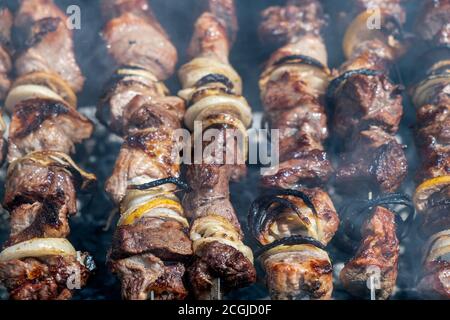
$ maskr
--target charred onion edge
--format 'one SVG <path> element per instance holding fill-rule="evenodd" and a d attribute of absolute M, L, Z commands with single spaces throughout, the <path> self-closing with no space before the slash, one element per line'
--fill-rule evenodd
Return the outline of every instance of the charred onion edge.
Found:
<path fill-rule="evenodd" d="M 391 205 L 402 205 L 410 212 L 405 220 L 400 217 L 397 210 L 392 210 L 396 218 L 396 222 L 398 225 L 399 236 L 400 240 L 405 238 L 409 233 L 415 214 L 415 208 L 411 199 L 408 195 L 400 193 L 392 193 L 390 194 L 385 194 L 371 200 L 367 199 L 363 200 L 353 200 L 345 205 L 343 207 L 340 211 L 344 217 L 342 230 L 344 234 L 340 234 L 354 240 L 351 234 L 345 234 L 349 226 L 354 232 L 355 228 L 353 221 L 359 217 L 365 218 L 362 214 L 370 212 L 370 209 L 378 206 Z M 350 214 L 346 214 L 351 208 L 355 209 Z"/>
<path fill-rule="evenodd" d="M 309 56 L 297 54 L 295 55 L 291 55 L 285 56 L 281 58 L 273 63 L 273 66 L 279 66 L 285 64 L 303 64 L 312 66 L 316 67 L 325 71 L 328 71 L 328 68 L 321 63 L 321 62 L 316 59 Z"/>
<path fill-rule="evenodd" d="M 169 184 L 174 184 L 183 190 L 188 192 L 192 190 L 190 186 L 189 185 L 178 178 L 174 177 L 168 177 L 170 178 L 166 178 L 158 180 L 139 185 L 132 185 L 128 186 L 128 190 L 142 190 L 140 191 L 151 189 L 162 185 Z"/>
<path fill-rule="evenodd" d="M 286 245 L 299 245 L 306 244 L 311 245 L 323 250 L 325 249 L 325 245 L 311 237 L 307 237 L 299 235 L 294 235 L 292 236 L 291 236 L 276 240 L 270 244 L 266 245 L 261 248 L 256 250 L 255 255 L 257 258 L 259 257 L 266 252 L 270 250 L 279 246 Z"/>
<path fill-rule="evenodd" d="M 273 204 L 277 203 L 282 205 L 293 210 L 299 215 L 299 208 L 294 204 L 288 200 L 277 196 L 283 195 L 294 196 L 301 199 L 305 204 L 309 208 L 312 210 L 313 214 L 317 216 L 317 211 L 309 196 L 303 192 L 296 190 L 286 190 L 280 189 L 278 190 L 274 190 L 271 192 L 256 199 L 251 205 L 249 210 L 248 221 L 248 225 L 253 236 L 258 239 L 261 230 L 273 215 L 268 215 L 267 209 Z"/>
<path fill-rule="evenodd" d="M 233 90 L 234 89 L 234 85 L 230 79 L 224 75 L 222 74 L 215 73 L 211 73 L 211 74 L 206 75 L 196 82 L 195 87 L 198 88 L 211 83 L 215 83 L 218 82 L 224 84 L 229 90 Z"/>
<path fill-rule="evenodd" d="M 335 94 L 338 88 L 347 80 L 352 77 L 356 75 L 373 76 L 379 76 L 384 74 L 384 72 L 378 70 L 370 69 L 363 68 L 363 69 L 352 70 L 345 72 L 336 78 L 331 81 L 328 87 L 326 94 L 327 99 L 330 104 L 331 104 L 334 99 Z"/>

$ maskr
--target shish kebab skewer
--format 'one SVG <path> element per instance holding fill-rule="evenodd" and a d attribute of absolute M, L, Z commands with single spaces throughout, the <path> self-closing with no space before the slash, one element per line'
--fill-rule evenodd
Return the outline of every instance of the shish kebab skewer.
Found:
<path fill-rule="evenodd" d="M 168 96 L 168 90 L 162 82 L 173 73 L 177 59 L 177 52 L 145 0 L 105 0 L 101 2 L 102 12 L 107 21 L 103 31 L 103 36 L 110 54 L 119 67 L 115 73 L 107 92 L 98 105 L 97 117 L 112 131 L 125 138 L 112 174 L 106 183 L 106 190 L 120 211 L 120 217 L 108 257 L 110 267 L 121 281 L 123 299 L 141 300 L 152 299 L 184 299 L 188 294 L 183 281 L 185 270 L 184 264 L 192 255 L 192 245 L 187 232 L 189 225 L 175 191 L 186 186 L 178 180 L 180 172 L 179 159 L 179 142 L 175 140 L 174 131 L 180 128 L 185 109 L 183 99 Z"/>
<path fill-rule="evenodd" d="M 272 299 L 331 299 L 333 288 L 332 263 L 324 248 L 333 237 L 338 228 L 339 218 L 330 197 L 321 187 L 330 177 L 333 171 L 331 164 L 327 157 L 323 144 L 328 136 L 327 117 L 325 110 L 325 94 L 331 73 L 327 67 L 327 53 L 321 31 L 326 22 L 320 2 L 315 0 L 309 1 L 288 1 L 285 7 L 271 7 L 262 12 L 263 20 L 260 26 L 260 35 L 265 44 L 281 47 L 273 53 L 260 80 L 261 96 L 269 128 L 280 130 L 280 163 L 275 172 L 262 177 L 263 186 L 275 189 L 253 202 L 249 215 L 249 222 L 253 235 L 263 247 L 260 260 L 265 271 L 268 289 Z"/>
<path fill-rule="evenodd" d="M 77 213 L 76 190 L 88 188 L 96 179 L 94 175 L 86 173 L 75 164 L 68 154 L 74 151 L 74 145 L 89 137 L 93 130 L 93 124 L 76 110 L 76 92 L 82 89 L 83 79 L 74 56 L 72 33 L 66 27 L 66 17 L 51 0 L 22 0 L 15 16 L 14 21 L 17 49 L 15 64 L 15 73 L 18 77 L 13 84 L 6 98 L 5 107 L 11 114 L 8 155 L 10 161 L 5 189 L 4 206 L 11 213 L 11 233 L 4 250 L 0 254 L 0 280 L 8 290 L 11 299 L 30 300 L 70 299 L 74 289 L 79 289 L 85 285 L 90 272 L 95 266 L 90 256 L 86 253 L 77 252 L 66 238 L 69 233 L 68 217 Z"/>
<path fill-rule="evenodd" d="M 450 142 L 448 135 L 450 127 L 450 1 L 430 1 L 426 0 L 423 5 L 420 16 L 417 22 L 417 34 L 426 47 L 426 52 L 421 58 L 424 66 L 420 81 L 412 90 L 412 99 L 417 111 L 416 141 L 418 146 L 422 164 L 416 177 L 418 184 L 414 197 L 420 225 L 421 235 L 429 238 L 424 247 L 424 256 L 421 275 L 419 281 L 418 290 L 425 295 L 435 298 L 450 299 L 450 212 L 449 208 L 450 184 Z"/>
<path fill-rule="evenodd" d="M 245 173 L 245 163 L 246 151 L 244 146 L 232 143 L 227 137 L 227 129 L 237 130 L 239 136 L 245 145 L 247 138 L 246 130 L 251 123 L 253 113 L 242 94 L 242 85 L 240 77 L 229 63 L 228 57 L 237 29 L 237 25 L 233 0 L 209 0 L 204 13 L 197 19 L 194 32 L 189 49 L 189 55 L 194 58 L 178 71 L 183 90 L 178 94 L 187 102 L 189 107 L 184 118 L 185 125 L 192 131 L 197 123 L 201 123 L 203 132 L 194 132 L 194 139 L 201 139 L 209 130 L 216 129 L 219 133 L 209 145 L 206 141 L 203 145 L 217 151 L 211 159 L 201 158 L 201 164 L 192 164 L 187 167 L 187 178 L 192 189 L 186 196 L 183 203 L 191 222 L 190 235 L 193 245 L 195 259 L 187 272 L 195 296 L 199 299 L 211 299 L 211 290 L 215 296 L 213 283 L 220 281 L 224 291 L 244 287 L 256 281 L 256 274 L 253 264 L 253 252 L 243 242 L 243 234 L 234 209 L 229 198 L 229 179 L 236 180 Z M 224 160 L 232 153 L 234 163 L 227 164 Z"/>
<path fill-rule="evenodd" d="M 405 20 L 405 13 L 400 0 L 382 0 L 377 2 L 361 0 L 349 1 L 349 5 L 356 9 L 355 17 L 348 27 L 343 40 L 343 48 L 347 60 L 340 68 L 338 77 L 331 82 L 328 91 L 328 98 L 334 109 L 334 133 L 345 146 L 336 176 L 338 190 L 371 193 L 382 199 L 386 197 L 394 204 L 400 196 L 391 195 L 383 196 L 377 195 L 397 191 L 407 173 L 407 162 L 403 147 L 396 141 L 395 134 L 398 130 L 403 112 L 401 93 L 398 86 L 391 83 L 387 75 L 392 64 L 405 50 L 401 40 L 401 27 Z M 386 299 L 391 295 L 395 287 L 398 272 L 399 244 L 396 232 L 398 219 L 397 208 L 389 209 L 389 201 L 366 207 L 371 216 L 360 227 L 360 245 L 355 255 L 345 266 L 339 275 L 345 290 L 358 297 L 367 297 L 369 293 L 367 282 L 371 276 L 371 271 L 376 267 L 380 283 L 377 298 Z M 380 14 L 381 29 L 369 29 L 368 22 L 376 13 Z M 412 217 L 411 211 L 407 217 Z"/>
<path fill-rule="evenodd" d="M 11 37 L 13 22 L 13 15 L 9 9 L 0 5 L 0 102 L 4 100 L 11 84 L 10 74 L 12 69 L 12 55 L 13 51 Z M 5 157 L 6 149 L 6 142 L 3 136 L 7 128 L 2 115 L 4 110 L 0 115 L 0 134 L 1 138 L 0 143 L 0 165 L 2 165 Z"/>

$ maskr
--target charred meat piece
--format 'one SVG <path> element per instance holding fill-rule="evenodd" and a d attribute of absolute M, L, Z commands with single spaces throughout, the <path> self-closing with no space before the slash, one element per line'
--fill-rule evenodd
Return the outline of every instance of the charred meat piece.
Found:
<path fill-rule="evenodd" d="M 134 131 L 151 127 L 160 127 L 164 125 L 173 128 L 179 128 L 181 125 L 181 117 L 184 113 L 185 106 L 183 100 L 175 97 L 166 97 L 165 94 L 167 89 L 160 83 L 142 76 L 132 75 L 124 76 L 120 78 L 107 92 L 99 104 L 98 108 L 97 115 L 101 122 L 108 126 L 111 130 L 120 135 L 126 135 Z"/>
<path fill-rule="evenodd" d="M 142 254 L 144 255 L 134 256 L 120 260 L 112 261 L 111 264 L 112 271 L 116 273 L 121 280 L 122 286 L 122 295 L 124 299 L 131 300 L 147 300 L 153 291 L 155 299 L 162 300 L 183 300 L 188 294 L 183 282 L 184 268 L 183 264 L 170 264 L 166 265 L 158 258 L 150 254 Z"/>
<path fill-rule="evenodd" d="M 229 188 L 230 170 L 230 166 L 208 165 L 190 165 L 187 170 L 187 178 L 193 191 L 187 194 L 183 202 L 184 207 L 186 211 L 187 216 L 194 220 L 212 214 L 220 216 L 231 222 L 236 228 L 240 229 L 240 225 L 230 199 Z"/>
<path fill-rule="evenodd" d="M 205 56 L 212 56 L 224 63 L 228 63 L 228 56 L 231 46 L 224 27 L 213 13 L 206 12 L 197 20 L 194 33 L 188 51 L 189 56 L 194 58 L 200 55 Z"/>
<path fill-rule="evenodd" d="M 178 222 L 169 220 L 165 221 L 160 219 L 152 218 L 145 218 L 132 225 L 119 226 L 115 232 L 112 245 L 111 258 L 116 260 L 128 256 L 150 253 L 166 261 L 174 261 L 187 260 L 192 254 L 191 243 L 182 225 Z"/>
<path fill-rule="evenodd" d="M 450 256 L 450 248 L 449 244 L 450 234 L 450 229 L 445 230 L 431 236 L 425 246 L 424 254 L 425 253 L 423 264 L 423 270 L 420 281 L 417 288 L 426 296 L 430 298 L 446 299 L 450 299 L 450 264 L 449 260 Z"/>
<path fill-rule="evenodd" d="M 10 11 L 6 8 L 0 8 L 0 101 L 5 98 L 11 83 L 9 78 L 9 74 L 12 68 L 11 53 L 12 55 L 11 36 L 11 32 L 13 24 L 13 17 Z"/>
<path fill-rule="evenodd" d="M 421 14 L 416 24 L 416 30 L 423 40 L 427 41 L 436 46 L 449 44 L 450 34 L 450 1 L 446 0 L 432 1 L 434 0 L 426 0 L 421 10 Z"/>
<path fill-rule="evenodd" d="M 89 187 L 96 181 L 96 177 L 83 171 L 66 155 L 62 153 L 47 151 L 30 154 L 13 162 L 8 169 L 7 176 L 7 181 L 5 186 L 4 205 L 6 209 L 13 210 L 19 205 L 26 203 L 42 202 L 46 199 L 53 199 L 52 203 L 55 205 L 62 203 L 68 207 L 68 212 L 72 214 L 76 213 L 76 188 L 85 189 Z"/>
<path fill-rule="evenodd" d="M 276 300 L 326 300 L 331 298 L 333 287 L 332 265 L 327 253 L 321 249 L 311 245 L 297 245 L 295 246 L 280 246 L 265 253 L 261 258 L 266 273 L 267 283 L 271 297 Z"/>
<path fill-rule="evenodd" d="M 91 136 L 93 131 L 93 125 L 91 121 L 66 104 L 60 101 L 37 98 L 24 101 L 18 104 L 15 108 L 12 117 L 9 132 L 9 141 L 8 160 L 11 162 L 32 152 L 38 151 L 49 150 L 62 152 L 68 154 L 75 152 L 75 144 L 79 143 Z"/>
<path fill-rule="evenodd" d="M 152 16 L 144 17 L 130 12 L 126 12 L 115 18 L 108 21 L 103 31 L 103 36 L 110 54 L 118 65 L 127 65 L 138 66 L 150 71 L 156 76 L 158 80 L 164 80 L 170 76 L 173 72 L 177 61 L 177 52 L 167 36 L 157 21 Z"/>
<path fill-rule="evenodd" d="M 26 203 L 20 205 L 11 212 L 11 232 L 9 240 L 6 242 L 5 246 L 10 246 L 28 240 L 36 238 L 63 238 L 69 235 L 70 229 L 68 221 L 68 217 L 74 213 L 70 212 L 68 207 L 60 200 L 58 204 L 54 204 L 59 200 L 55 199 L 46 199 L 41 202 L 35 202 L 30 204 Z"/>
<path fill-rule="evenodd" d="M 398 273 L 399 245 L 399 241 L 396 234 L 395 214 L 383 207 L 376 207 L 372 216 L 365 224 L 362 229 L 362 242 L 356 254 L 345 266 L 340 274 L 340 278 L 346 290 L 357 297 L 364 297 L 370 294 L 368 283 L 372 270 L 375 270 L 375 276 L 379 276 L 380 288 L 377 292 L 377 299 L 388 299 L 394 290 Z"/>
<path fill-rule="evenodd" d="M 289 42 L 295 42 L 298 38 L 307 34 L 319 35 L 326 22 L 323 15 L 323 10 L 321 4 L 317 1 L 311 0 L 305 1 L 290 1 L 286 7 L 270 7 L 262 12 L 262 21 L 259 28 L 260 37 L 265 44 L 276 46 L 286 45 Z"/>
<path fill-rule="evenodd" d="M 327 155 L 324 151 L 317 150 L 313 150 L 308 152 L 297 152 L 291 155 L 291 159 L 281 163 L 277 168 L 276 174 L 265 174 L 262 178 L 262 184 L 267 187 L 283 188 L 287 189 L 292 188 L 299 184 L 307 186 L 323 185 L 327 181 L 330 179 L 334 171 L 330 161 Z"/>
<path fill-rule="evenodd" d="M 385 193 L 393 192 L 399 188 L 407 174 L 408 166 L 406 157 L 403 146 L 398 143 L 394 137 L 386 133 L 381 128 L 373 127 L 368 130 L 360 132 L 354 139 L 352 144 L 353 148 L 342 155 L 340 166 L 336 173 L 336 181 L 339 187 L 344 191 L 355 191 L 355 189 L 364 186 L 370 190 L 378 190 Z"/>
<path fill-rule="evenodd" d="M 397 132 L 403 113 L 402 100 L 398 86 L 394 85 L 384 76 L 377 76 L 355 75 L 346 81 L 336 93 L 334 106 L 335 110 L 334 121 L 334 131 L 341 137 L 347 137 L 355 132 L 361 131 L 367 129 L 370 125 L 375 125 L 387 132 L 391 134 Z"/>
<path fill-rule="evenodd" d="M 179 176 L 179 161 L 178 163 L 179 152 L 178 147 L 174 139 L 173 131 L 169 128 L 150 128 L 150 129 L 139 131 L 125 138 L 125 142 L 122 147 L 116 162 L 113 173 L 107 182 L 105 188 L 115 202 L 119 204 L 125 195 L 127 191 L 128 186 L 134 183 L 136 184 L 140 181 L 158 180 L 169 177 L 175 177 Z"/>
<path fill-rule="evenodd" d="M 416 132 L 417 136 L 416 140 L 420 149 L 422 161 L 422 167 L 417 176 L 419 181 L 450 174 L 450 118 L 449 114 L 450 108 L 450 104 L 438 104 L 436 105 L 428 104 L 421 107 L 417 110 L 417 122 L 420 124 Z"/>
<path fill-rule="evenodd" d="M 225 290 L 249 286 L 256 281 L 256 272 L 251 261 L 250 261 L 238 250 L 230 246 L 217 242 L 211 242 L 203 248 L 201 257 L 197 258 L 189 268 L 188 273 L 189 281 L 196 297 L 202 300 L 207 299 L 212 287 L 214 279 L 220 278 Z"/>
<path fill-rule="evenodd" d="M 15 62 L 15 66 L 16 72 L 19 76 L 38 71 L 51 72 L 57 74 L 67 81 L 75 92 L 80 92 L 85 82 L 75 57 L 72 32 L 68 28 L 66 24 L 67 18 L 61 10 L 56 6 L 52 0 L 26 0 L 20 2 L 20 6 L 15 17 L 14 25 L 17 30 L 17 37 L 16 41 L 19 45 L 20 50 Z"/>
<path fill-rule="evenodd" d="M 68 256 L 53 256 L 45 258 L 28 258 L 20 260 L 12 260 L 5 262 L 0 262 L 0 283 L 4 284 L 10 293 L 10 299 L 15 300 L 69 300 L 72 296 L 72 290 L 70 288 L 74 280 L 74 274 L 79 275 L 78 279 L 81 286 L 85 285 L 90 272 L 88 268 L 74 257 Z M 87 255 L 82 253 L 82 261 L 87 259 Z"/>

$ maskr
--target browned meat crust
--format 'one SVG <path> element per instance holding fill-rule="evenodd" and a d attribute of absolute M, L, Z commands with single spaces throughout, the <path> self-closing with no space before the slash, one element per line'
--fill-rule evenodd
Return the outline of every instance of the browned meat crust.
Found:
<path fill-rule="evenodd" d="M 298 248 L 293 252 L 283 252 L 270 255 L 264 262 L 264 268 L 267 274 L 266 279 L 272 299 L 281 300 L 326 300 L 331 299 L 333 288 L 333 268 L 329 258 L 326 252 L 313 246 L 303 246 L 302 250 Z"/>
<path fill-rule="evenodd" d="M 430 42 L 433 45 L 445 45 L 449 43 L 450 35 L 450 1 L 446 0 L 432 1 L 434 0 L 427 0 L 422 2 L 424 3 L 423 8 L 420 10 L 421 14 L 416 24 L 416 30 L 423 40 Z"/>
<path fill-rule="evenodd" d="M 370 294 L 368 283 L 370 268 L 376 268 L 380 271 L 379 276 L 381 287 L 377 292 L 377 299 L 387 299 L 392 294 L 395 287 L 398 271 L 399 247 L 399 241 L 396 234 L 395 214 L 383 207 L 376 207 L 372 216 L 362 228 L 362 242 L 356 254 L 345 266 L 340 274 L 340 278 L 346 290 L 352 294 L 359 297 L 368 297 Z"/>
<path fill-rule="evenodd" d="M 362 131 L 352 140 L 353 147 L 341 156 L 341 164 L 336 173 L 336 182 L 341 191 L 350 192 L 356 192 L 355 188 L 359 188 L 359 192 L 367 192 L 368 190 L 385 193 L 393 192 L 399 188 L 406 177 L 408 172 L 408 165 L 403 146 L 398 143 L 394 137 L 386 133 L 381 129 L 377 127 L 373 127 L 368 130 Z"/>
<path fill-rule="evenodd" d="M 163 80 L 169 77 L 174 71 L 177 60 L 177 51 L 166 34 L 153 15 L 147 6 L 145 12 L 138 10 L 131 10 L 123 11 L 127 8 L 123 6 L 117 10 L 117 5 L 113 4 L 115 14 L 120 12 L 120 15 L 108 21 L 103 30 L 103 37 L 106 42 L 109 52 L 118 65 L 129 65 L 138 66 L 151 71 L 159 80 Z M 119 4 L 124 1 L 115 2 Z"/>
<path fill-rule="evenodd" d="M 112 244 L 112 249 L 110 257 L 113 259 L 120 259 L 128 256 L 149 253 L 153 254 L 163 260 L 172 261 L 186 261 L 192 254 L 191 242 L 186 233 L 183 226 L 179 222 L 173 221 L 164 221 L 160 219 L 145 218 L 132 225 L 122 226 L 118 227 L 115 232 Z"/>
<path fill-rule="evenodd" d="M 251 261 L 250 261 L 239 251 L 231 247 L 218 242 L 211 242 L 202 249 L 202 256 L 197 258 L 188 270 L 188 278 L 195 295 L 198 299 L 204 299 L 208 298 L 206 295 L 210 294 L 214 279 L 219 278 L 225 290 L 234 289 L 248 286 L 256 281 L 256 272 Z"/>
<path fill-rule="evenodd" d="M 19 260 L 14 260 L 0 263 L 0 283 L 4 284 L 10 293 L 10 299 L 15 300 L 67 300 L 72 297 L 72 293 L 69 287 L 73 280 L 79 281 L 80 286 L 85 286 L 89 273 L 87 267 L 72 257 L 56 256 L 42 259 L 30 258 Z M 86 260 L 88 255 L 82 254 L 82 259 Z M 76 275 L 77 279 L 71 279 Z"/>
<path fill-rule="evenodd" d="M 11 36 L 11 31 L 13 24 L 13 17 L 10 11 L 6 8 L 0 8 L 0 101 L 5 98 L 9 88 L 11 84 L 11 82 L 8 76 L 12 68 L 11 53 L 12 55 Z"/>
<path fill-rule="evenodd" d="M 155 299 L 162 300 L 184 300 L 188 296 L 188 292 L 185 287 L 183 280 L 184 280 L 185 269 L 184 264 L 178 263 L 176 264 L 169 264 L 164 266 L 163 274 L 150 286 L 150 291 L 154 291 Z"/>
<path fill-rule="evenodd" d="M 38 71 L 51 72 L 57 74 L 67 81 L 75 92 L 80 92 L 85 82 L 75 58 L 72 32 L 67 28 L 66 23 L 67 18 L 61 10 L 54 4 L 52 0 L 25 0 L 20 2 L 20 6 L 16 14 L 14 24 L 17 29 L 18 38 L 16 42 L 22 45 L 20 52 L 15 61 L 15 66 L 16 72 L 19 76 Z"/>
<path fill-rule="evenodd" d="M 450 288 L 449 284 L 450 278 L 450 263 L 447 261 L 436 261 L 427 264 L 424 269 L 424 274 L 421 279 L 418 285 L 418 289 L 422 292 L 431 298 L 438 299 L 450 299 Z"/>
<path fill-rule="evenodd" d="M 335 111 L 333 122 L 334 131 L 341 137 L 347 137 L 357 132 L 364 130 L 373 125 L 378 127 L 387 132 L 393 134 L 397 132 L 403 113 L 402 100 L 401 93 L 398 86 L 391 83 L 385 75 L 377 76 L 355 75 L 346 81 L 336 93 L 336 101 L 334 105 Z"/>
<path fill-rule="evenodd" d="M 106 183 L 105 188 L 114 202 L 119 204 L 125 195 L 128 187 L 133 178 L 145 176 L 157 180 L 169 177 L 178 177 L 180 172 L 180 166 L 177 158 L 179 151 L 173 136 L 173 131 L 169 128 L 153 128 L 139 131 L 127 137 L 118 156 L 113 173 Z"/>
<path fill-rule="evenodd" d="M 32 152 L 46 150 L 59 151 L 68 154 L 75 152 L 75 145 L 90 137 L 93 131 L 93 125 L 91 121 L 63 102 L 39 98 L 27 100 L 15 106 L 9 130 L 9 141 L 8 160 L 11 162 Z"/>
<path fill-rule="evenodd" d="M 325 26 L 326 22 L 320 2 L 315 0 L 305 0 L 301 1 L 289 1 L 286 7 L 270 7 L 262 12 L 262 21 L 259 27 L 259 32 L 261 40 L 268 45 L 280 46 L 292 41 L 301 36 L 308 34 L 320 35 L 321 30 Z"/>
<path fill-rule="evenodd" d="M 147 300 L 153 294 L 154 298 L 158 300 L 183 300 L 188 294 L 183 282 L 183 276 L 185 272 L 184 266 L 180 263 L 174 264 L 169 264 L 165 265 L 159 258 L 150 254 L 144 254 L 120 260 L 109 260 L 111 269 L 119 276 L 122 286 L 122 298 L 129 300 Z"/>
<path fill-rule="evenodd" d="M 230 200 L 229 183 L 232 166 L 221 166 L 213 165 L 190 165 L 187 169 L 186 177 L 193 191 L 187 194 L 183 201 L 183 205 L 186 211 L 186 215 L 193 220 L 212 214 L 220 216 L 231 222 L 240 231 L 240 225 L 233 206 Z"/>

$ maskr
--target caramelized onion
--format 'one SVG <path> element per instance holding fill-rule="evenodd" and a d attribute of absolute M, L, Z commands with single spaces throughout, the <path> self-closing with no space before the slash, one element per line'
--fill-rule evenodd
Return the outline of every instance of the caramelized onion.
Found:
<path fill-rule="evenodd" d="M 22 242 L 7 248 L 0 253 L 0 262 L 4 262 L 12 260 L 19 260 L 17 259 L 51 256 L 76 256 L 76 251 L 69 241 L 63 238 L 38 238 Z"/>

